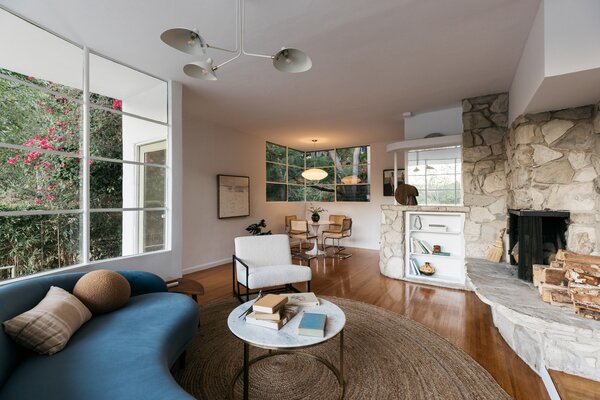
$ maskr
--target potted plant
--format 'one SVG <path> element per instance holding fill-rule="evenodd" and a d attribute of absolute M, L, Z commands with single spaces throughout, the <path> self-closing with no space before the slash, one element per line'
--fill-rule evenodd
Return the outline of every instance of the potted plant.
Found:
<path fill-rule="evenodd" d="M 266 228 L 266 224 L 264 219 L 263 218 L 260 222 L 253 224 L 249 225 L 246 229 L 250 234 L 255 235 L 270 235 L 272 234 L 271 230 L 264 232 L 263 233 L 262 228 Z"/>
<path fill-rule="evenodd" d="M 316 223 L 317 222 L 320 220 L 320 213 L 328 211 L 319 206 L 314 206 L 310 205 L 312 206 L 308 208 L 308 212 L 312 214 L 311 217 L 312 221 Z"/>

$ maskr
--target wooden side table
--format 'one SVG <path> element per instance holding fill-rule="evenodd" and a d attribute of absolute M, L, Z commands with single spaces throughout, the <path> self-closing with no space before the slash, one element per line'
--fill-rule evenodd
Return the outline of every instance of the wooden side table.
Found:
<path fill-rule="evenodd" d="M 191 296 L 197 303 L 198 301 L 197 295 L 204 295 L 204 288 L 202 284 L 196 281 L 190 279 L 184 278 L 180 278 L 166 282 L 169 283 L 174 282 L 178 282 L 178 285 L 173 287 L 168 288 L 168 292 L 180 293 Z"/>

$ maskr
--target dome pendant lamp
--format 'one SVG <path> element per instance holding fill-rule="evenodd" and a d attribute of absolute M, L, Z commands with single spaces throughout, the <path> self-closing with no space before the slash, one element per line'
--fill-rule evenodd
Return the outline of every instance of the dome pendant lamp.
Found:
<path fill-rule="evenodd" d="M 313 168 L 305 170 L 301 175 L 306 179 L 312 181 L 319 181 L 327 177 L 328 173 L 322 169 L 316 168 L 316 144 L 317 140 L 313 139 L 314 156 L 313 161 Z"/>
<path fill-rule="evenodd" d="M 184 68 L 184 73 L 191 77 L 204 80 L 217 80 L 216 70 L 225 65 L 235 60 L 243 55 L 271 59 L 274 67 L 281 72 L 294 73 L 299 73 L 311 70 L 312 62 L 309 56 L 299 49 L 283 47 L 273 55 L 246 52 L 244 39 L 245 33 L 245 0 L 238 0 L 236 10 L 236 44 L 234 50 L 219 47 L 209 44 L 199 33 L 198 29 L 178 28 L 170 29 L 162 33 L 160 37 L 163 42 L 179 51 L 196 56 L 204 56 L 208 49 L 212 49 L 235 54 L 233 57 L 217 65 L 213 65 L 212 58 L 186 64 Z"/>

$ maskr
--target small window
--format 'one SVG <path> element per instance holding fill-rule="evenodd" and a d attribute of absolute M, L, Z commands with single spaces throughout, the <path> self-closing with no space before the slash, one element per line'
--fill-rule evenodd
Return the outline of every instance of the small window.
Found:
<path fill-rule="evenodd" d="M 370 201 L 370 146 L 363 146 L 335 149 L 329 149 L 305 152 L 273 143 L 266 142 L 266 195 L 267 201 L 310 202 L 321 202 L 348 201 L 359 202 Z M 318 168 L 327 172 L 327 177 L 318 181 L 308 181 L 301 175 L 307 168 Z"/>
<path fill-rule="evenodd" d="M 370 201 L 370 146 L 361 146 L 357 147 L 341 148 L 336 149 L 336 201 L 365 202 Z"/>
<path fill-rule="evenodd" d="M 416 187 L 420 193 L 417 199 L 418 203 L 424 205 L 457 205 L 462 204 L 461 146 L 454 147 L 408 151 L 407 183 Z"/>

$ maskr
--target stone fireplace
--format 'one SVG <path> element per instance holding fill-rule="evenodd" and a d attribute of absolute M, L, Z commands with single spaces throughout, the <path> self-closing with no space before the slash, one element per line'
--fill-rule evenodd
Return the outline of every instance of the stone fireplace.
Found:
<path fill-rule="evenodd" d="M 550 264 L 551 259 L 558 251 L 566 247 L 565 235 L 568 224 L 569 212 L 542 210 L 511 210 L 509 212 L 509 237 L 510 263 L 518 266 L 518 277 L 529 282 L 533 281 L 533 264 Z"/>
<path fill-rule="evenodd" d="M 495 325 L 512 349 L 542 377 L 547 376 L 546 369 L 553 369 L 600 381 L 600 323 L 575 314 L 572 303 L 562 307 L 543 302 L 537 289 L 527 282 L 532 278 L 532 264 L 550 264 L 544 257 L 544 245 L 548 246 L 546 257 L 558 246 L 583 255 L 600 254 L 600 104 L 519 116 L 510 126 L 504 126 L 504 119 L 497 114 L 504 110 L 503 93 L 463 100 L 463 170 L 464 204 L 469 210 L 465 222 L 466 253 L 480 260 L 470 260 L 467 270 L 468 279 L 478 296 L 491 307 Z M 481 261 L 498 231 L 505 227 L 509 229 L 508 250 L 512 250 L 517 240 L 519 244 L 519 269 Z M 558 286 L 558 290 L 569 293 L 572 287 Z M 514 256 L 509 256 L 511 263 L 517 264 Z"/>
<path fill-rule="evenodd" d="M 463 100 L 463 153 L 462 170 L 464 207 L 452 211 L 464 213 L 464 242 L 467 261 L 467 286 L 491 307 L 494 323 L 511 348 L 540 375 L 550 380 L 546 369 L 553 369 L 600 381 L 600 323 L 575 314 L 573 304 L 559 307 L 543 302 L 537 287 L 530 284 L 533 264 L 548 263 L 551 254 L 561 248 L 583 255 L 600 254 L 600 104 L 574 108 L 523 115 L 508 125 L 508 93 L 500 93 Z M 401 216 L 405 210 L 392 205 L 382 205 L 380 267 L 383 275 L 404 280 L 404 225 Z M 503 227 L 510 231 L 505 247 L 511 250 L 518 240 L 525 253 L 518 252 L 521 271 L 510 265 L 487 262 L 483 259 Z M 600 262 L 585 270 L 584 275 L 590 279 L 600 279 Z M 519 264 L 513 255 L 504 261 Z M 565 270 L 575 270 L 565 262 Z M 553 289 L 565 291 L 565 285 Z M 555 265 L 546 272 L 555 272 Z M 418 210 L 425 211 L 424 207 L 416 206 Z"/>
<path fill-rule="evenodd" d="M 600 173 L 600 104 L 568 109 L 523 115 L 507 126 L 508 93 L 502 93 L 463 100 L 463 179 L 464 205 L 470 209 L 465 222 L 466 256 L 482 258 L 501 228 L 508 228 L 508 209 L 564 211 L 571 213 L 564 246 L 569 250 L 582 254 L 600 253 Z"/>

